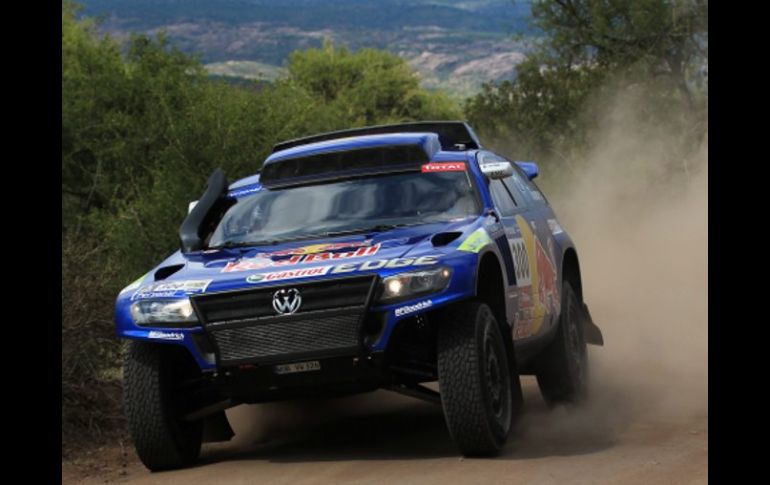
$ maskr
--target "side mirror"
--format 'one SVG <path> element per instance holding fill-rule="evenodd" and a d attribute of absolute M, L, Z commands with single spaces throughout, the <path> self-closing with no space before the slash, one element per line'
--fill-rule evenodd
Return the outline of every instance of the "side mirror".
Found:
<path fill-rule="evenodd" d="M 516 161 L 517 166 L 526 174 L 529 180 L 533 180 L 535 178 L 539 175 L 539 170 L 538 166 L 535 162 L 523 161 Z"/>
<path fill-rule="evenodd" d="M 196 200 L 197 201 L 193 201 L 188 204 L 188 214 L 192 212 L 193 208 L 197 205 L 198 201 Z"/>
<path fill-rule="evenodd" d="M 509 162 L 505 161 L 503 162 L 489 162 L 480 164 L 480 166 L 482 173 L 491 179 L 502 179 L 511 176 L 513 173 L 513 168 Z"/>

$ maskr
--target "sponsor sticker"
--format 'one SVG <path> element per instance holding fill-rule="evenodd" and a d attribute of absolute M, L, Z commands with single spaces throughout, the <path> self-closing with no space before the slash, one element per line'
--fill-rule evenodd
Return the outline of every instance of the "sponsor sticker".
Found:
<path fill-rule="evenodd" d="M 432 265 L 438 263 L 438 256 L 429 255 L 416 258 L 406 257 L 408 258 L 401 258 L 370 260 L 360 263 L 345 263 L 334 266 L 330 273 L 334 274 L 347 273 L 356 271 L 375 270 L 387 268 L 400 268 L 410 266 Z"/>
<path fill-rule="evenodd" d="M 154 298 L 169 298 L 180 297 L 204 292 L 212 280 L 208 279 L 206 280 L 194 280 L 163 282 L 157 282 L 143 287 L 136 291 L 132 296 L 132 300 Z"/>
<path fill-rule="evenodd" d="M 451 172 L 464 171 L 466 167 L 464 162 L 436 162 L 432 163 L 425 164 L 421 166 L 421 172 L 425 173 L 440 172 Z"/>
<path fill-rule="evenodd" d="M 314 262 L 336 260 L 363 257 L 376 255 L 380 248 L 380 244 L 368 247 L 360 247 L 354 251 L 336 252 L 319 252 L 307 254 L 304 258 L 303 263 L 310 263 Z"/>
<path fill-rule="evenodd" d="M 558 315 L 560 308 L 560 298 L 556 268 L 554 263 L 534 231 L 534 222 L 528 223 L 523 217 L 516 215 L 516 221 L 521 230 L 522 238 L 511 241 L 517 279 L 517 283 L 520 300 L 518 313 L 515 317 L 514 332 L 514 338 L 524 338 L 538 333 L 542 327 L 546 317 Z"/>
<path fill-rule="evenodd" d="M 478 253 L 483 247 L 492 242 L 486 230 L 482 228 L 479 228 L 469 235 L 458 248 L 458 250 Z"/>
<path fill-rule="evenodd" d="M 300 278 L 323 275 L 327 274 L 332 267 L 331 265 L 318 267 L 298 269 L 294 269 L 258 274 L 253 274 L 246 278 L 247 283 L 259 283 L 275 281 L 279 281 Z"/>
<path fill-rule="evenodd" d="M 432 300 L 426 300 L 411 305 L 407 305 L 396 309 L 394 311 L 395 316 L 397 317 L 405 315 L 422 310 L 432 307 L 433 303 Z"/>
<path fill-rule="evenodd" d="M 499 222 L 493 221 L 485 221 L 484 226 L 486 229 L 487 227 L 488 232 L 493 234 L 498 232 L 503 229 L 503 225 Z"/>
<path fill-rule="evenodd" d="M 180 332 L 153 331 L 148 332 L 148 338 L 154 339 L 173 340 L 177 341 L 184 339 L 184 334 Z"/>
<path fill-rule="evenodd" d="M 228 262 L 222 270 L 223 273 L 246 271 L 263 269 L 267 267 L 273 266 L 274 262 L 270 259 L 258 256 L 256 257 L 233 262 Z"/>
<path fill-rule="evenodd" d="M 519 339 L 528 337 L 532 334 L 531 327 L 531 320 L 528 320 L 520 324 L 517 322 L 514 326 L 515 330 L 514 331 L 514 338 Z"/>
<path fill-rule="evenodd" d="M 277 281 L 330 274 L 342 274 L 360 271 L 401 268 L 412 266 L 424 266 L 437 264 L 439 260 L 437 255 L 428 255 L 415 258 L 414 257 L 368 260 L 363 262 L 353 263 L 346 263 L 309 268 L 293 269 L 289 269 L 264 273 L 252 274 L 245 279 L 249 283 L 260 283 L 273 281 Z"/>
<path fill-rule="evenodd" d="M 518 238 L 511 241 L 511 247 L 517 286 L 522 287 L 531 285 L 530 265 L 525 243 L 522 238 Z"/>
<path fill-rule="evenodd" d="M 381 247 L 380 243 L 372 246 L 369 240 L 361 242 L 322 244 L 290 249 L 269 253 L 259 253 L 251 258 L 227 263 L 221 271 L 225 273 L 257 270 L 269 267 L 280 267 L 311 263 L 342 260 L 342 259 L 357 258 L 376 255 Z M 289 256 L 288 258 L 276 261 L 271 258 Z M 349 251 L 337 251 L 341 249 L 352 249 Z"/>
<path fill-rule="evenodd" d="M 555 219 L 548 219 L 547 222 L 552 234 L 558 234 L 564 232 L 560 225 L 559 224 Z"/>
<path fill-rule="evenodd" d="M 255 187 L 250 187 L 232 190 L 228 195 L 231 197 L 238 198 L 255 193 L 261 190 L 263 186 L 253 186 Z"/>
<path fill-rule="evenodd" d="M 311 245 L 302 247 L 289 249 L 268 253 L 260 253 L 259 256 L 267 257 L 291 255 L 306 255 L 332 251 L 349 248 L 355 248 L 371 246 L 371 240 L 365 240 L 367 241 L 355 242 L 329 243 Z M 379 248 L 379 244 L 373 247 Z"/>

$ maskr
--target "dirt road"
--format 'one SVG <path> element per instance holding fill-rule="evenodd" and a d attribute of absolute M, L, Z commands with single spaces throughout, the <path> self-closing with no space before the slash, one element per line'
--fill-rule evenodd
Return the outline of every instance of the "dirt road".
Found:
<path fill-rule="evenodd" d="M 63 467 L 64 483 L 157 483 L 186 485 L 220 483 L 280 483 L 295 484 L 328 483 L 420 483 L 431 484 L 464 483 L 706 483 L 708 426 L 706 416 L 664 417 L 654 414 L 629 421 L 630 415 L 644 410 L 628 402 L 621 391 L 599 395 L 593 404 L 577 410 L 547 409 L 532 379 L 527 379 L 525 389 L 527 404 L 526 414 L 501 456 L 495 459 L 461 459 L 456 452 L 444 424 L 440 407 L 385 392 L 328 402 L 254 406 L 234 409 L 230 414 L 240 438 L 226 445 L 206 446 L 201 466 L 183 471 L 150 474 L 137 462 L 132 450 L 127 450 L 128 462 L 121 467 L 118 449 L 104 450 L 103 468 L 89 471 L 71 465 Z M 246 424 L 253 419 L 256 428 Z"/>

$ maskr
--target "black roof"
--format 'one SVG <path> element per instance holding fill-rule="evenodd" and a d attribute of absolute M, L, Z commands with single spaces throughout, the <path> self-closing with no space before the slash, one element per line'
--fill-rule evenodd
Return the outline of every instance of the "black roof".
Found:
<path fill-rule="evenodd" d="M 481 148 L 481 143 L 473 130 L 467 123 L 460 121 L 425 121 L 406 123 L 374 126 L 350 129 L 319 134 L 277 143 L 273 148 L 272 153 L 298 146 L 317 142 L 349 137 L 381 134 L 402 133 L 419 133 L 424 132 L 437 134 L 443 150 L 458 150 L 477 149 Z"/>

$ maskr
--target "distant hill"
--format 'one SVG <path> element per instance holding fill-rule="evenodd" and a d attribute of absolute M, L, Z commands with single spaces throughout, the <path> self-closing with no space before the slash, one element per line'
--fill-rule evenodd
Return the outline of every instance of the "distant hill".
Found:
<path fill-rule="evenodd" d="M 175 44 L 185 51 L 199 53 L 212 74 L 270 81 L 280 75 L 288 54 L 296 49 L 320 46 L 325 37 L 354 49 L 365 47 L 387 49 L 408 60 L 421 74 L 424 86 L 445 88 L 459 97 L 477 91 L 483 81 L 508 79 L 515 76 L 515 66 L 524 56 L 523 42 L 514 40 L 515 34 L 525 37 L 536 35 L 529 25 L 530 2 L 503 0 L 244 0 L 82 0 L 85 15 L 103 17 L 102 29 L 118 37 L 134 32 L 153 33 L 163 29 Z"/>

